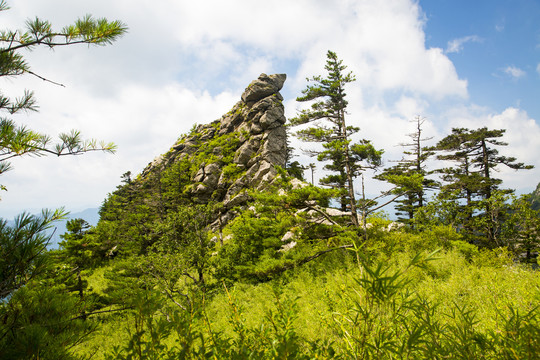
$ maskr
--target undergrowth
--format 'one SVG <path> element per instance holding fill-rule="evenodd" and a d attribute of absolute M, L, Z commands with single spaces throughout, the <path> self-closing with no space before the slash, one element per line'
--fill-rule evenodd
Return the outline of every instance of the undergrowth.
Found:
<path fill-rule="evenodd" d="M 497 252 L 482 253 L 471 259 L 455 248 L 428 253 L 403 251 L 390 257 L 368 257 L 359 250 L 333 253 L 317 263 L 308 264 L 272 281 L 257 284 L 241 283 L 228 287 L 223 283 L 220 287 L 199 295 L 189 310 L 183 310 L 146 293 L 129 314 L 102 316 L 102 326 L 86 342 L 79 346 L 79 353 L 88 355 L 100 343 L 100 351 L 92 358 L 121 359 L 176 359 L 180 358 L 243 359 L 415 359 L 438 358 L 469 359 L 534 359 L 540 351 L 540 329 L 538 305 L 540 298 L 540 280 L 538 273 L 523 266 L 510 263 Z"/>

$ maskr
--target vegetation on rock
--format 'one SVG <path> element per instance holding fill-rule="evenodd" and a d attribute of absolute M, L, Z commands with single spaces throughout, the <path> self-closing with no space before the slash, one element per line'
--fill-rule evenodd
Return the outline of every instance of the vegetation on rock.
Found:
<path fill-rule="evenodd" d="M 456 129 L 433 148 L 424 148 L 420 117 L 404 154 L 409 156 L 380 177 L 396 186 L 394 196 L 404 196 L 395 206 L 403 216 L 395 223 L 384 214 L 371 212 L 359 225 L 356 207 L 363 208 L 365 199 L 356 201 L 351 180 L 364 170 L 361 160 L 377 166 L 383 154 L 367 141 L 356 143 L 352 137 L 358 129 L 345 125 L 344 85 L 353 79 L 333 52 L 328 52 L 328 78 L 315 77 L 316 86 L 308 86 L 300 100 L 317 101 L 292 122 L 297 125 L 324 118 L 333 125 L 332 129 L 316 125 L 298 132 L 300 136 L 323 143 L 319 158 L 332 173 L 318 186 L 300 180 L 301 167 L 291 167 L 281 94 L 286 75 L 262 75 L 247 87 L 240 100 L 224 117 L 207 125 L 197 125 L 134 178 L 126 171 L 118 188 L 103 201 L 98 225 L 91 227 L 82 219 L 70 220 L 59 250 L 45 253 L 43 231 L 59 213 L 45 213 L 42 219 L 22 216 L 14 229 L 0 222 L 1 256 L 0 357 L 7 359 L 26 358 L 59 359 L 381 359 L 405 358 L 510 359 L 535 358 L 540 351 L 540 278 L 536 269 L 539 243 L 540 216 L 528 197 L 518 197 L 500 187 L 501 183 L 489 171 L 501 163 L 520 170 L 528 167 L 495 152 L 504 131 Z M 453 160 L 457 165 L 438 171 L 443 174 L 440 187 L 433 172 L 426 169 L 426 159 L 437 153 L 440 159 Z M 11 240 L 29 247 L 17 246 L 18 252 L 5 253 Z M 431 198 L 426 197 L 427 188 L 437 193 Z"/>

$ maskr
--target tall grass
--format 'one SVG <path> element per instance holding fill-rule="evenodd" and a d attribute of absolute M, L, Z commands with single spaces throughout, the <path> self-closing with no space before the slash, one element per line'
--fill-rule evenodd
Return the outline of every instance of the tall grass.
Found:
<path fill-rule="evenodd" d="M 520 265 L 514 264 L 501 252 L 478 252 L 470 256 L 456 246 L 436 253 L 405 251 L 368 257 L 365 253 L 334 253 L 316 263 L 311 263 L 266 283 L 225 285 L 203 295 L 188 312 L 175 307 L 158 296 L 144 299 L 139 307 L 127 314 L 103 316 L 100 329 L 80 349 L 81 354 L 100 343 L 102 349 L 93 358 L 137 359 L 141 358 L 284 359 L 412 359 L 439 358 L 468 359 L 535 359 L 540 353 L 540 320 L 537 306 L 540 302 L 540 278 L 538 273 Z"/>

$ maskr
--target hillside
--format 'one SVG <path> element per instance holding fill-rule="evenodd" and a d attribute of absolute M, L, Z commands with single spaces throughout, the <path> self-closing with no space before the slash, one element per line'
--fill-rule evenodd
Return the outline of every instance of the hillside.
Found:
<path fill-rule="evenodd" d="M 291 175 L 299 175 L 288 159 L 287 130 L 280 90 L 286 78 L 284 74 L 263 75 L 251 82 L 232 109 L 217 120 L 197 126 L 174 142 L 169 151 L 151 161 L 140 175 L 124 174 L 121 185 L 104 200 L 97 225 L 88 228 L 77 221 L 69 222 L 63 248 L 50 252 L 51 265 L 44 276 L 15 293 L 9 304 L 18 309 L 4 320 L 20 333 L 16 336 L 6 332 L 0 343 L 1 358 L 14 358 L 33 342 L 47 358 L 138 359 L 382 359 L 405 358 L 507 359 L 534 358 L 540 351 L 540 275 L 532 268 L 536 261 L 538 216 L 520 199 L 509 200 L 512 193 L 493 193 L 498 202 L 501 230 L 495 239 L 505 243 L 485 245 L 483 216 L 464 218 L 462 209 L 445 197 L 428 202 L 411 221 L 393 222 L 380 212 L 352 219 L 350 209 L 331 207 L 344 199 L 343 189 L 310 185 Z M 418 175 L 399 178 L 409 183 L 419 184 Z M 359 214 L 366 208 L 359 199 Z"/>
<path fill-rule="evenodd" d="M 186 206 L 212 206 L 209 220 L 216 226 L 222 226 L 235 217 L 237 208 L 245 208 L 248 201 L 252 199 L 252 193 L 266 189 L 275 180 L 279 169 L 285 168 L 287 152 L 287 138 L 282 98 L 279 92 L 285 80 L 285 75 L 262 75 L 247 87 L 240 100 L 229 112 L 210 124 L 194 126 L 190 133 L 181 136 L 168 152 L 156 158 L 134 179 L 127 177 L 119 188 L 106 199 L 100 211 L 101 220 L 96 229 L 98 233 L 102 226 L 113 226 L 117 234 L 126 234 L 111 241 L 109 246 L 119 252 L 142 252 L 162 235 L 155 233 L 156 223 L 162 223 Z"/>

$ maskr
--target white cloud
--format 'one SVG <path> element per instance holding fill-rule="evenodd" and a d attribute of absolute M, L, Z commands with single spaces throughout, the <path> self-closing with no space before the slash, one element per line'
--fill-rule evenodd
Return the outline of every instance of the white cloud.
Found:
<path fill-rule="evenodd" d="M 505 129 L 506 131 L 502 139 L 508 146 L 497 147 L 501 155 L 516 157 L 517 161 L 536 166 L 531 170 L 526 170 L 516 171 L 506 167 L 501 166 L 496 176 L 503 180 L 503 186 L 508 188 L 517 189 L 519 193 L 526 192 L 530 192 L 537 184 L 540 177 L 540 160 L 538 157 L 538 149 L 540 149 L 540 127 L 535 119 L 530 118 L 526 111 L 513 107 L 509 107 L 499 113 L 490 113 L 485 109 L 473 106 L 454 109 L 446 114 L 447 123 L 448 125 L 444 130 L 444 134 L 449 134 L 452 127 L 462 127 L 473 129 L 484 127 L 491 129 Z"/>
<path fill-rule="evenodd" d="M 517 67 L 513 66 L 508 66 L 502 71 L 508 75 L 515 79 L 518 79 L 525 76 L 526 74 L 527 73 L 523 70 Z"/>
<path fill-rule="evenodd" d="M 540 63 L 538 63 L 536 69 L 537 72 L 540 76 Z"/>
<path fill-rule="evenodd" d="M 458 53 L 462 51 L 463 49 L 464 44 L 468 42 L 479 42 L 482 40 L 476 35 L 469 35 L 471 36 L 467 36 L 449 41 L 447 46 L 446 53 Z"/>
<path fill-rule="evenodd" d="M 407 119 L 412 119 L 421 114 L 425 113 L 427 109 L 428 104 L 425 100 L 404 95 L 402 95 L 397 101 L 394 105 L 396 114 Z"/>
<path fill-rule="evenodd" d="M 301 79 L 320 72 L 326 49 L 334 50 L 347 62 L 356 73 L 361 86 L 382 90 L 405 89 L 433 96 L 444 96 L 451 95 L 466 96 L 466 82 L 458 78 L 453 65 L 439 49 L 426 49 L 424 44 L 423 17 L 417 3 L 408 0 L 384 2 L 356 1 L 315 2 L 304 0 L 294 2 L 282 0 L 264 4 L 237 0 L 229 2 L 215 2 L 210 13 L 206 2 L 179 2 L 171 5 L 166 14 L 162 14 L 166 19 L 175 16 L 175 27 L 170 29 L 183 50 L 194 54 L 194 60 L 204 66 L 204 71 L 211 71 L 216 68 L 214 61 L 219 60 L 221 68 L 233 73 L 245 69 L 246 58 L 259 57 L 278 59 L 295 59 L 301 64 L 296 78 Z"/>
<path fill-rule="evenodd" d="M 72 209 L 99 205 L 107 193 L 114 190 L 122 173 L 128 170 L 139 172 L 156 156 L 166 151 L 181 133 L 188 131 L 194 123 L 206 123 L 218 118 L 233 106 L 247 84 L 261 73 L 287 72 L 288 79 L 283 90 L 287 115 L 293 115 L 297 106 L 294 99 L 306 85 L 304 78 L 323 73 L 326 50 L 334 50 L 356 75 L 357 81 L 348 88 L 351 124 L 362 128 L 359 136 L 371 139 L 377 148 L 385 148 L 385 159 L 399 159 L 401 150 L 397 145 L 407 140 L 406 135 L 414 130 L 409 122 L 416 114 L 427 116 L 426 136 L 436 136 L 440 122 L 437 107 L 467 101 L 467 81 L 461 78 L 442 48 L 426 48 L 424 27 L 425 19 L 418 2 L 413 0 L 374 1 L 368 0 L 339 0 L 335 1 L 311 0 L 260 2 L 245 0 L 217 1 L 188 1 L 166 0 L 151 3 L 122 0 L 114 1 L 96 0 L 82 3 L 65 0 L 51 0 L 46 3 L 27 0 L 18 0 L 12 4 L 7 25 L 22 24 L 27 17 L 37 14 L 61 26 L 86 13 L 122 20 L 130 27 L 129 33 L 114 45 L 101 48 L 76 47 L 28 53 L 30 63 L 37 72 L 67 85 L 61 88 L 29 78 L 12 80 L 13 85 L 3 82 L 2 89 L 8 93 L 16 87 L 34 88 L 41 107 L 41 113 L 17 119 L 34 128 L 50 134 L 77 128 L 87 137 L 116 141 L 119 147 L 117 155 L 89 154 L 82 157 L 58 159 L 53 158 L 21 159 L 14 162 L 15 170 L 2 176 L 0 182 L 10 189 L 2 195 L 2 216 L 11 215 L 25 208 L 65 205 Z"/>
<path fill-rule="evenodd" d="M 440 49 L 426 49 L 423 28 L 425 19 L 417 3 L 410 0 L 399 0 L 383 2 L 341 0 L 333 2 L 302 0 L 295 1 L 277 0 L 268 4 L 243 0 L 194 2 L 169 0 L 154 4 L 132 4 L 126 1 L 111 2 L 96 0 L 83 11 L 124 20 L 131 27 L 128 35 L 112 46 L 88 51 L 77 49 L 61 49 L 53 57 L 49 51 L 35 58 L 45 73 L 58 73 L 58 55 L 61 51 L 68 61 L 63 64 L 61 80 L 65 82 L 86 84 L 94 95 L 106 89 L 112 93 L 128 82 L 142 82 L 153 85 L 169 81 L 175 74 L 184 82 L 201 89 L 229 86 L 231 78 L 235 80 L 234 87 L 241 87 L 262 72 L 284 72 L 283 67 L 276 64 L 290 61 L 299 64 L 298 80 L 321 71 L 321 61 L 328 49 L 335 50 L 354 70 L 362 87 L 385 91 L 404 89 L 430 96 L 467 95 L 467 83 L 458 77 L 453 65 Z M 79 15 L 80 7 L 66 0 L 52 0 L 51 6 L 40 3 L 29 5 L 30 0 L 20 0 L 17 13 L 28 12 L 37 13 L 55 23 L 64 24 Z M 107 84 L 95 80 L 95 71 L 103 72 L 109 80 Z M 246 71 L 261 63 L 264 58 L 266 69 Z"/>
<path fill-rule="evenodd" d="M 9 190 L 2 194 L 2 211 L 0 217 L 10 217 L 24 209 L 38 210 L 42 207 L 56 208 L 65 205 L 75 211 L 100 205 L 107 193 L 112 192 L 119 183 L 120 175 L 129 170 L 138 174 L 155 157 L 167 151 L 182 133 L 186 133 L 196 123 L 206 123 L 217 119 L 238 100 L 237 96 L 226 92 L 213 96 L 205 92 L 192 91 L 171 82 L 159 88 L 132 86 L 124 87 L 114 98 L 87 98 L 84 92 L 72 91 L 69 96 L 70 101 L 65 101 L 67 95 L 59 96 L 63 89 L 54 89 L 49 96 L 42 94 L 38 97 L 45 101 L 40 114 L 23 122 L 30 123 L 38 119 L 33 128 L 46 133 L 53 134 L 75 128 L 81 130 L 83 136 L 115 141 L 119 149 L 115 155 L 96 153 L 73 157 L 18 158 L 13 161 L 14 170 L 3 175 L 1 181 Z"/>

